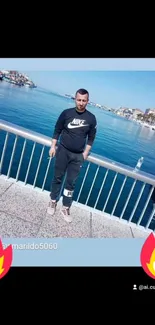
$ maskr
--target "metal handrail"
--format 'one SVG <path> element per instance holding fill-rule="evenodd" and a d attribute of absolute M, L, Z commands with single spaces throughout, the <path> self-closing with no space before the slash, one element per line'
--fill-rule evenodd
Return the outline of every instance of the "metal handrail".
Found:
<path fill-rule="evenodd" d="M 137 226 L 144 224 L 147 229 L 153 226 L 155 212 L 155 208 L 151 208 L 152 204 L 152 194 L 155 188 L 155 176 L 141 171 L 136 171 L 136 169 L 131 167 L 106 158 L 96 154 L 92 153 L 87 157 L 88 163 L 83 170 L 84 174 L 81 178 L 80 190 L 77 193 L 78 195 L 75 201 L 92 206 L 96 209 L 109 214 L 114 217 L 118 217 L 120 220 L 125 219 L 129 222 L 136 223 Z M 12 177 L 16 179 L 16 182 L 21 181 L 25 184 L 30 184 L 34 187 L 39 187 L 43 192 L 46 188 L 49 192 L 50 183 L 48 177 L 49 171 L 51 175 L 52 159 L 47 160 L 47 153 L 44 152 L 51 146 L 52 138 L 5 121 L 0 119 L 0 130 L 7 132 L 5 138 L 1 137 L 4 141 L 3 149 L 1 154 L 0 163 L 0 174 L 6 174 L 7 178 Z M 19 143 L 18 141 L 19 137 L 23 138 L 24 140 L 21 153 L 20 151 L 16 157 L 17 152 L 16 148 Z M 89 173 L 92 165 L 96 165 L 96 171 L 92 172 L 94 173 L 91 183 L 87 175 Z M 112 183 L 110 189 L 106 188 L 106 183 L 109 176 Z M 9 141 L 10 134 L 14 134 L 15 136 L 13 143 Z M 128 176 L 133 180 L 132 185 L 127 184 L 128 180 Z M 111 180 L 110 171 L 115 171 L 115 176 Z M 104 176 L 98 173 L 102 172 L 102 168 L 107 169 Z M 117 187 L 118 184 L 119 193 L 117 195 L 113 189 Z M 124 180 L 120 182 L 119 174 L 124 175 Z M 85 199 L 85 184 L 87 182 L 87 196 Z M 29 146 L 28 140 L 33 141 L 33 147 Z M 31 148 L 28 155 L 25 155 L 25 149 L 29 149 Z M 62 195 L 65 177 L 63 183 L 60 195 Z M 148 191 L 147 184 L 152 185 Z M 143 182 L 142 187 L 137 181 Z M 99 178 L 103 183 L 97 183 Z M 148 208 L 152 212 L 148 214 Z M 130 191 L 124 192 L 125 188 Z M 124 193 L 128 196 L 123 198 Z M 144 201 L 142 198 L 143 194 L 145 197 Z M 136 188 L 136 195 L 133 195 Z M 42 149 L 38 147 L 42 144 Z"/>
<path fill-rule="evenodd" d="M 0 129 L 4 130 L 5 131 L 9 132 L 22 137 L 26 139 L 28 139 L 43 145 L 50 146 L 51 144 L 51 139 L 48 137 L 44 135 L 30 130 L 25 128 L 0 119 Z"/>
<path fill-rule="evenodd" d="M 116 172 L 133 178 L 149 184 L 153 186 L 155 186 L 155 175 L 150 174 L 142 171 L 135 171 L 135 169 L 131 167 L 124 164 L 122 164 L 102 156 L 92 153 L 88 156 L 87 160 L 99 166 L 101 166 L 107 169 L 110 169 Z M 20 136 L 26 139 L 28 139 L 40 144 L 51 147 L 51 144 L 52 138 L 51 138 L 40 133 L 35 132 L 25 128 L 0 119 L 0 129 L 4 130 L 5 131 L 10 132 L 18 136 Z"/>

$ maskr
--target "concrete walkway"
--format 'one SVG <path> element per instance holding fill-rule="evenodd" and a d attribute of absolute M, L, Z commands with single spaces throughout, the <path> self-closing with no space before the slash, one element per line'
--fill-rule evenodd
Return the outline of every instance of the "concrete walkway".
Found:
<path fill-rule="evenodd" d="M 61 207 L 61 201 L 58 205 L 58 208 L 55 216 L 49 216 L 46 212 L 49 200 L 49 192 L 36 188 L 34 188 L 30 185 L 25 185 L 21 182 L 17 182 L 13 179 L 7 179 L 5 175 L 0 175 L 0 237 L 3 238 L 10 237 L 19 238 L 23 237 L 32 238 L 41 237 L 50 238 L 54 237 L 87 238 L 129 238 L 142 237 L 146 238 L 151 231 L 146 231 L 141 227 L 137 227 L 133 224 L 129 224 L 125 221 L 121 221 L 115 217 L 111 217 L 107 214 L 78 203 L 74 202 L 71 209 L 71 212 L 73 216 L 73 222 L 69 224 L 64 221 L 63 218 L 59 212 L 59 208 Z"/>

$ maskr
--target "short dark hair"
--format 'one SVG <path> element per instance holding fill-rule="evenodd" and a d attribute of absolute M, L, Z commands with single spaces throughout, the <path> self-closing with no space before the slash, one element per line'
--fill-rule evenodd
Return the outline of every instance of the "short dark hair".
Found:
<path fill-rule="evenodd" d="M 85 89 L 81 88 L 77 90 L 75 95 L 76 97 L 77 93 L 81 93 L 79 94 L 83 95 L 87 94 L 89 99 L 89 92 Z"/>

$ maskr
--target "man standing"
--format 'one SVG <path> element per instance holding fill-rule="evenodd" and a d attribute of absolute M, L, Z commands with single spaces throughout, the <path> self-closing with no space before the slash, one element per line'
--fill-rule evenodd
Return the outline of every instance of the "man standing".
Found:
<path fill-rule="evenodd" d="M 94 141 L 96 133 L 96 128 L 97 124 L 96 117 L 90 112 L 85 109 L 89 101 L 89 94 L 87 90 L 83 89 L 78 89 L 75 95 L 75 99 L 76 107 L 72 108 L 66 109 L 61 113 L 56 123 L 53 135 L 51 149 L 50 147 L 49 153 L 50 157 L 56 157 L 55 163 L 54 174 L 53 180 L 52 180 L 50 197 L 51 199 L 48 207 L 47 212 L 52 215 L 55 213 L 64 175 L 66 174 L 66 178 L 64 190 L 63 195 L 63 206 L 61 212 L 64 218 L 67 222 L 71 222 L 72 218 L 70 214 L 70 209 L 72 202 L 73 194 L 75 186 L 76 181 L 83 163 L 87 158 L 90 150 Z M 60 145 L 59 143 L 58 147 L 56 151 L 56 144 L 58 140 L 61 134 Z"/>

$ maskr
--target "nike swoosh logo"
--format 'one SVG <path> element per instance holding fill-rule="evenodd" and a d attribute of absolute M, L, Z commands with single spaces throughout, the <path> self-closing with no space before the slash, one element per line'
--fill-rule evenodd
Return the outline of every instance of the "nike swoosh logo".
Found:
<path fill-rule="evenodd" d="M 82 127 L 89 126 L 88 124 L 84 125 L 71 125 L 69 122 L 68 127 L 69 129 L 78 128 Z"/>

